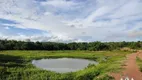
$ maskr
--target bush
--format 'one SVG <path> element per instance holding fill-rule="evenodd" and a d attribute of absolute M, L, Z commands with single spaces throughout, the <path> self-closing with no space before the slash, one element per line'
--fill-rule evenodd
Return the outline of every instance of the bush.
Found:
<path fill-rule="evenodd" d="M 101 71 L 99 69 L 95 69 L 94 67 L 90 69 L 90 67 L 88 70 L 84 71 L 80 71 L 78 75 L 77 73 L 75 80 L 93 80 L 93 78 L 99 75 Z"/>
<path fill-rule="evenodd" d="M 0 67 L 0 74 L 4 73 L 5 71 L 6 73 L 6 69 L 4 67 Z"/>
<path fill-rule="evenodd" d="M 99 77 L 93 80 L 116 80 L 114 78 L 108 75 L 103 75 L 105 76 Z"/>

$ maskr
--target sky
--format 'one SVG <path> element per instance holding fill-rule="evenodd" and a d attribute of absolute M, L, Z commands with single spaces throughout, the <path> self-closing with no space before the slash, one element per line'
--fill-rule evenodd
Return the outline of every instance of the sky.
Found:
<path fill-rule="evenodd" d="M 0 39 L 17 40 L 24 40 L 29 39 L 32 41 L 39 41 L 64 42 L 82 42 L 103 41 L 141 41 L 142 39 L 142 0 L 0 0 Z"/>

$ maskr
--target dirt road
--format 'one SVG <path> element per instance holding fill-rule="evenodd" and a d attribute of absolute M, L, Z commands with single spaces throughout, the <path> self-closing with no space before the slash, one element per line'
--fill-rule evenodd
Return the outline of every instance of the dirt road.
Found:
<path fill-rule="evenodd" d="M 116 80 L 120 80 L 122 77 L 124 80 L 124 77 L 129 77 L 130 79 L 133 78 L 135 80 L 142 80 L 142 72 L 140 72 L 138 66 L 136 62 L 136 57 L 138 57 L 142 59 L 142 51 L 138 51 L 138 52 L 130 54 L 127 56 L 127 59 L 124 64 L 126 65 L 122 67 L 125 69 L 121 72 L 123 73 L 113 73 L 112 75 L 115 79 Z"/>

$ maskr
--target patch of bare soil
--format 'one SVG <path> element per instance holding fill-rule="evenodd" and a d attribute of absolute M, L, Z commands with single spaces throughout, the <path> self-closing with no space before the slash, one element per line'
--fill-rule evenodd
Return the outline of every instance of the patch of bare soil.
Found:
<path fill-rule="evenodd" d="M 134 80 L 142 80 L 142 72 L 140 72 L 139 68 L 136 62 L 136 57 L 138 57 L 142 59 L 142 51 L 138 51 L 138 52 L 127 55 L 127 58 L 124 64 L 126 65 L 121 67 L 125 69 L 120 73 L 114 73 L 110 74 L 116 79 L 114 80 L 120 80 L 122 77 L 123 79 L 124 80 L 125 77 L 129 77 L 130 80 L 131 80 L 132 77 Z"/>

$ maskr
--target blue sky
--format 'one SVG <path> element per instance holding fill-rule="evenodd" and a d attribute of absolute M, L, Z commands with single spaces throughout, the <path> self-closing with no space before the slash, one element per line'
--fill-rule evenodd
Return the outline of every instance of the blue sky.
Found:
<path fill-rule="evenodd" d="M 81 42 L 88 41 L 86 42 L 95 41 L 137 41 L 142 40 L 142 1 L 140 0 L 1 0 L 0 3 L 0 39 L 8 39 L 23 40 L 30 39 L 33 41 L 45 41 L 64 42 Z"/>

